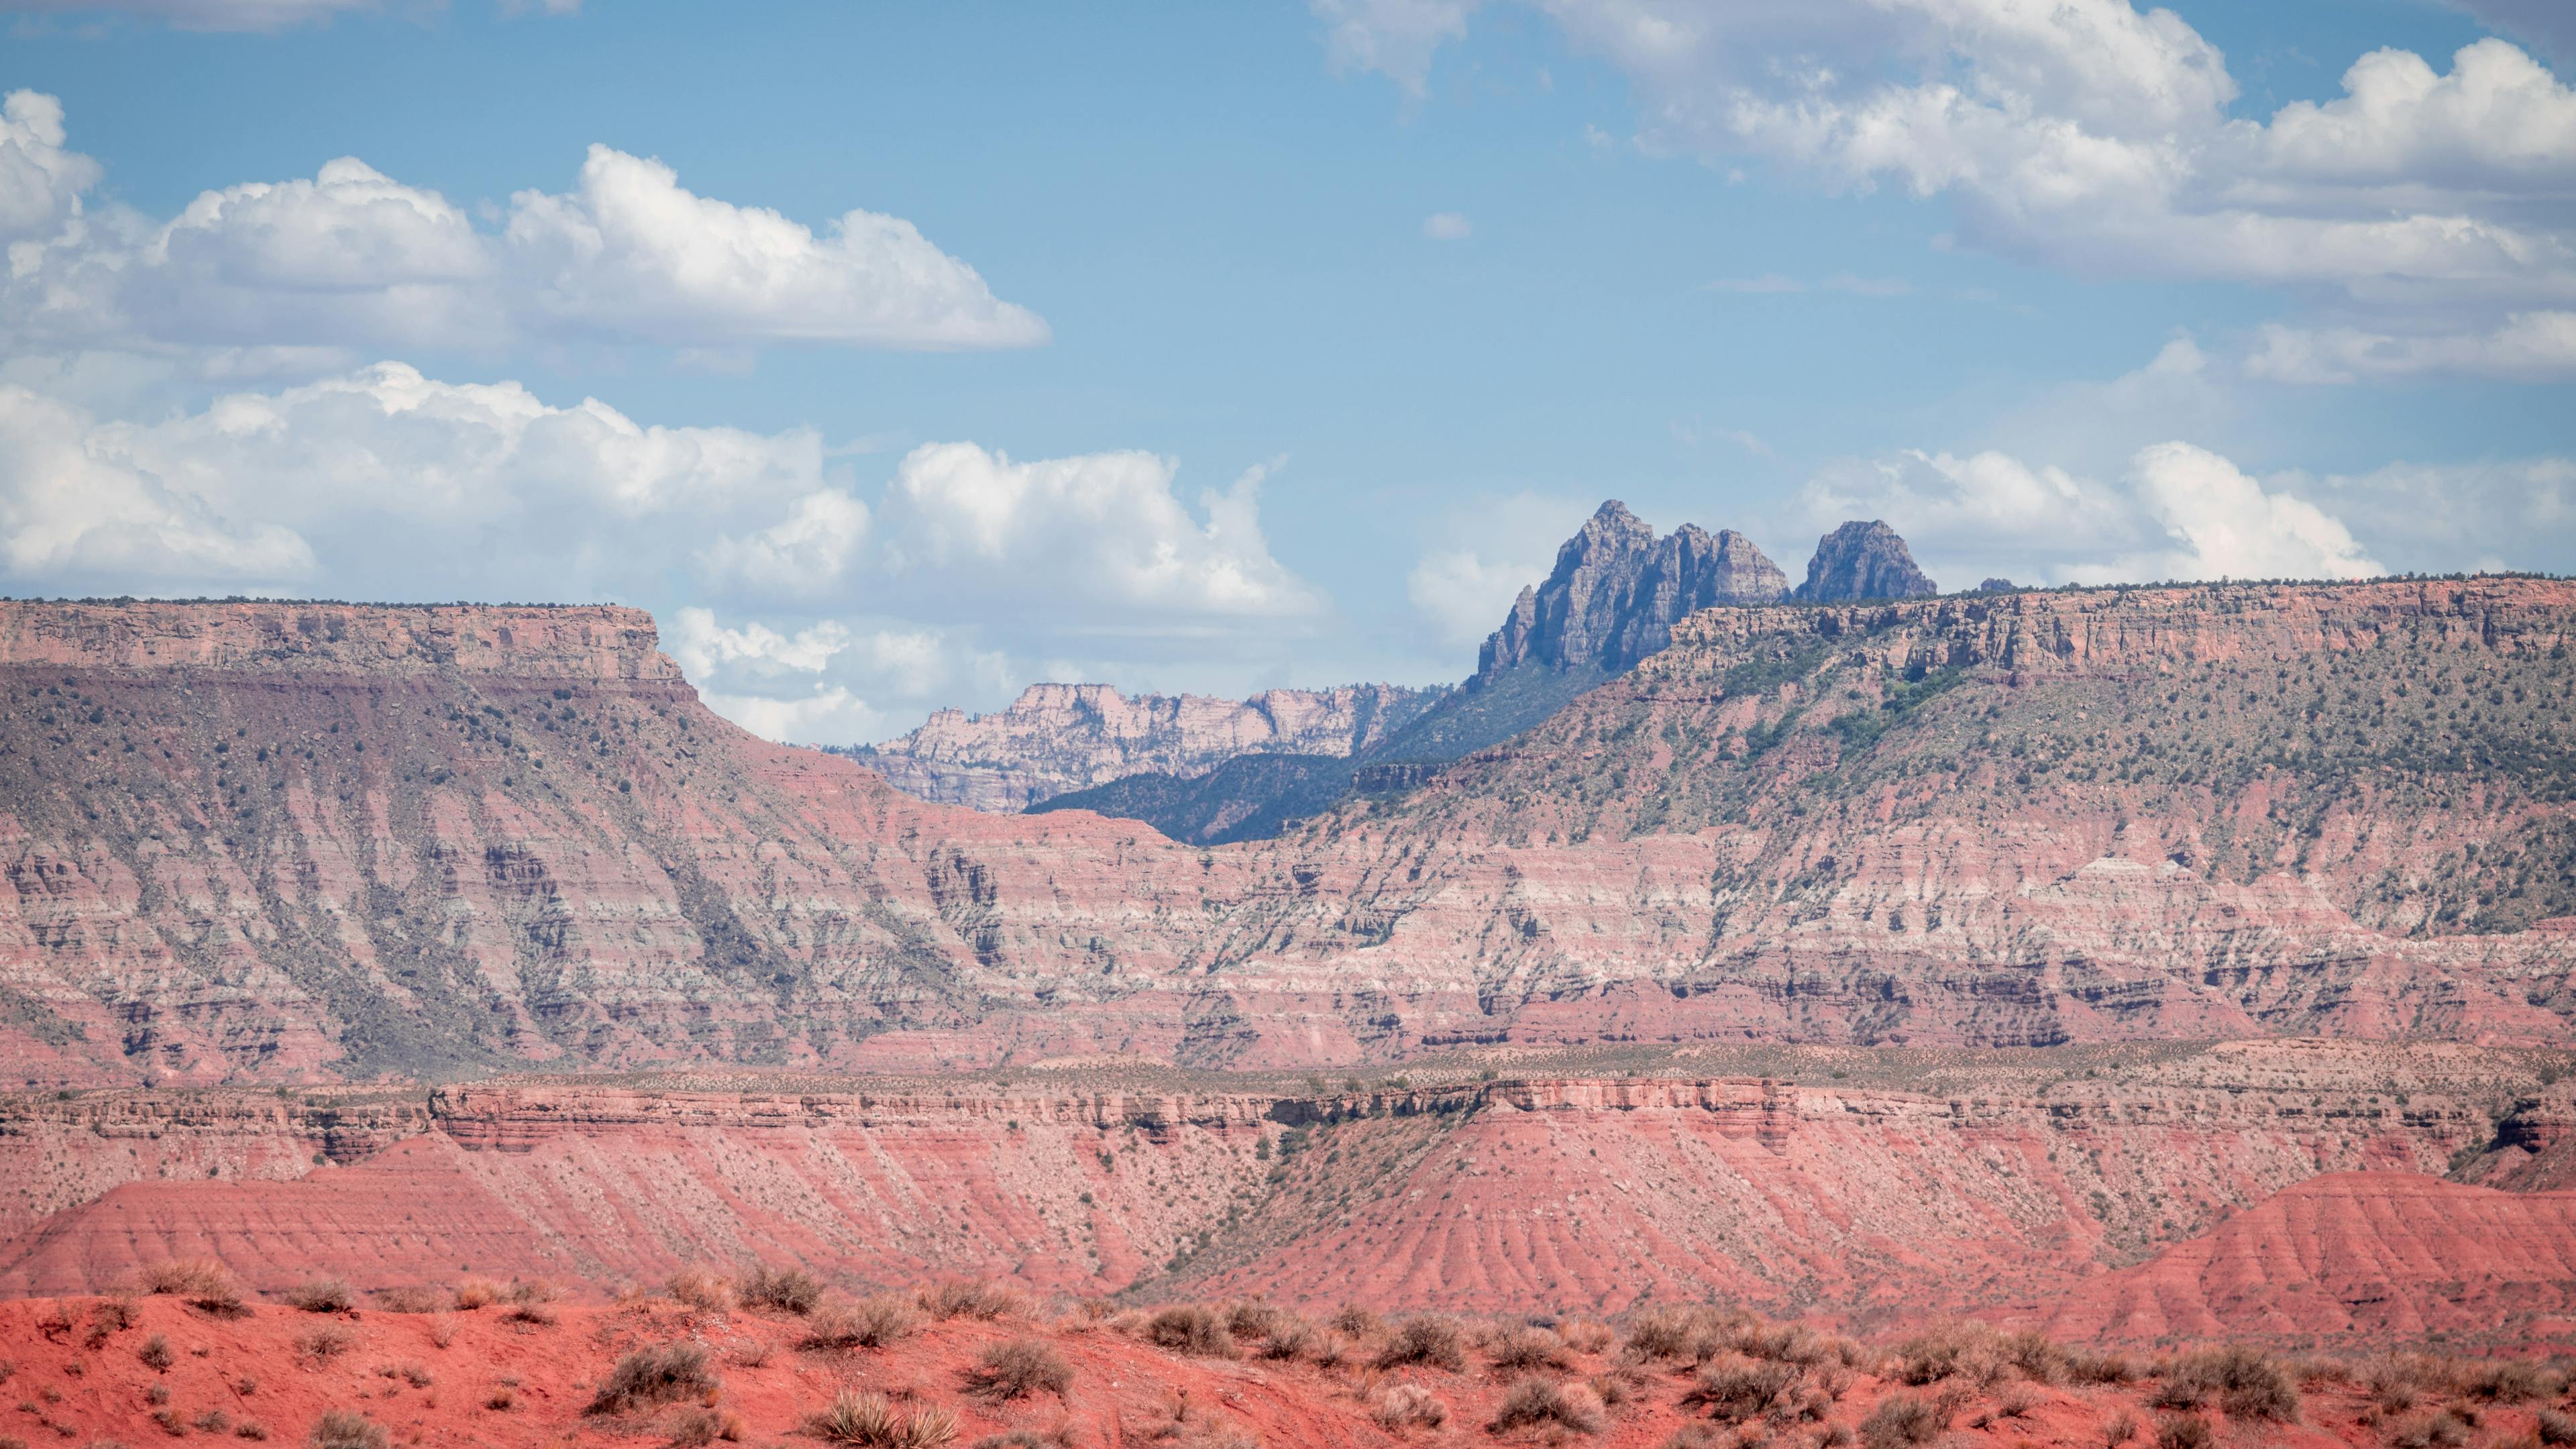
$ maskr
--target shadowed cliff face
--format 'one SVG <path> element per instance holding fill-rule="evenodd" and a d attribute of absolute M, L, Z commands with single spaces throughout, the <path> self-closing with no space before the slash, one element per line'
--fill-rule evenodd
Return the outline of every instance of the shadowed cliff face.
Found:
<path fill-rule="evenodd" d="M 1007 709 L 979 717 L 942 709 L 920 728 L 878 747 L 843 752 L 881 772 L 894 786 L 924 800 L 990 811 L 1023 811 L 1054 797 L 1148 771 L 1175 780 L 1200 777 L 1229 760 L 1252 754 L 1339 758 L 1368 751 L 1421 715 L 1444 692 L 1377 684 L 1318 690 L 1269 690 L 1242 702 L 1193 696 L 1124 695 L 1106 685 L 1033 684 Z"/>
<path fill-rule="evenodd" d="M 1203 851 L 1094 815 L 989 816 L 914 801 L 851 761 L 761 743 L 704 711 L 631 610 L 0 604 L 0 1064 L 25 1083 L 206 1082 L 722 1062 L 837 1069 L 959 1067 L 1099 1050 L 1242 1068 L 1384 1060 L 1464 1041 L 1757 1040 L 1990 1044 L 2307 1034 L 2565 1042 L 2576 893 L 2564 700 L 2569 585 L 2488 581 L 2022 594 L 1859 607 L 1707 610 L 1677 627 L 1675 646 L 1518 740 L 1277 840 Z"/>

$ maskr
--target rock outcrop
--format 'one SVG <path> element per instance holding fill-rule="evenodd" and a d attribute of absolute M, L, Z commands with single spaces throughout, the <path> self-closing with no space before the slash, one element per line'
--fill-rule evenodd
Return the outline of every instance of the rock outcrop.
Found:
<path fill-rule="evenodd" d="M 1728 529 L 1712 535 L 1691 523 L 1660 539 L 1620 501 L 1610 499 L 1560 549 L 1549 578 L 1521 592 L 1504 623 L 1482 647 L 1478 671 L 1480 681 L 1506 669 L 1536 665 L 1561 670 L 1595 669 L 1615 675 L 1665 647 L 1671 625 L 1692 613 L 1712 606 L 1773 603 L 1789 593 L 1785 576 L 1749 539 Z"/>
<path fill-rule="evenodd" d="M 1883 521 L 1847 521 L 1822 538 L 1794 597 L 1802 604 L 1913 598 L 1938 594 L 1937 586 L 1917 567 L 1903 539 Z"/>
<path fill-rule="evenodd" d="M 1059 795 L 1145 772 L 1192 779 L 1247 753 L 1342 757 L 1366 750 L 1416 718 L 1443 693 L 1382 684 L 1315 690 L 1274 689 L 1240 702 L 1196 696 L 1124 695 L 1106 684 L 1036 684 L 1003 711 L 977 716 L 946 708 L 906 735 L 878 746 L 846 751 L 916 798 L 987 811 L 1019 811 Z"/>

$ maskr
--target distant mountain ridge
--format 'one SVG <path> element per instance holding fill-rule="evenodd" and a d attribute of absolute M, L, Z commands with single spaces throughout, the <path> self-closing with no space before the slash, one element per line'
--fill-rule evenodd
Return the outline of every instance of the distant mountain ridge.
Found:
<path fill-rule="evenodd" d="M 1504 622 L 1482 645 L 1477 673 L 1401 728 L 1337 758 L 1232 760 L 1196 773 L 1148 772 L 1066 792 L 1031 809 L 1085 809 L 1146 822 L 1173 839 L 1210 845 L 1267 837 L 1350 796 L 1410 790 L 1436 767 L 1535 727 L 1583 693 L 1627 672 L 1669 646 L 1675 625 L 1704 609 L 1778 604 L 1793 598 L 1787 577 L 1747 536 L 1725 528 L 1713 534 L 1688 522 L 1663 537 L 1619 500 L 1610 499 L 1560 547 L 1548 578 L 1521 590 Z M 1798 602 L 1830 603 L 1935 592 L 1901 540 L 1883 521 L 1849 522 L 1821 539 Z"/>
<path fill-rule="evenodd" d="M 896 787 L 923 800 L 997 812 L 1023 811 L 1057 796 L 1145 772 L 1187 780 L 1245 754 L 1344 757 L 1365 749 L 1417 718 L 1446 691 L 1370 683 L 1320 690 L 1272 689 L 1240 701 L 1192 695 L 1124 694 L 1107 684 L 1032 684 L 1007 709 L 980 716 L 943 708 L 916 730 L 879 746 L 837 750 L 877 769 Z"/>

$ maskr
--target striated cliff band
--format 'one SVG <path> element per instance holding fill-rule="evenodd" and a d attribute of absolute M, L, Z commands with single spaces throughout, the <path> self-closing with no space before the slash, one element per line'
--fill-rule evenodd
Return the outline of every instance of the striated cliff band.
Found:
<path fill-rule="evenodd" d="M 2287 1035 L 2566 1044 L 2576 1006 L 2576 760 L 2564 711 L 2576 585 L 2485 578 L 2348 585 L 2213 585 L 1707 610 L 1674 626 L 1670 647 L 1526 733 L 1271 840 L 1206 850 L 1080 811 L 1003 817 L 919 802 L 853 761 L 760 742 L 705 711 L 633 610 L 272 604 L 0 603 L 0 1061 L 24 1085 L 277 1081 L 710 1062 L 845 1070 L 967 1067 L 1102 1051 L 1234 1069 L 1394 1060 L 1459 1043 L 1767 1041 L 1978 1046 Z"/>
<path fill-rule="evenodd" d="M 2576 1193 L 2465 1185 L 2436 1175 L 2515 1156 L 2498 1138 L 2552 1133 L 2569 1111 L 2561 1052 L 2248 1041 L 1986 1053 L 1805 1048 L 1628 1048 L 1572 1066 L 1489 1055 L 1344 1085 L 1063 1067 L 993 1080 L 671 1078 L 513 1081 L 389 1093 L 142 1092 L 0 1097 L 0 1165 L 29 1192 L 0 1225 L 0 1294 L 99 1291 L 164 1258 L 211 1256 L 270 1292 L 328 1271 L 370 1288 L 446 1281 L 461 1272 L 649 1283 L 683 1266 L 783 1256 L 845 1281 L 897 1283 L 944 1275 L 1004 1277 L 1045 1291 L 1161 1297 L 1255 1294 L 1290 1303 L 1551 1313 L 1716 1297 L 1852 1325 L 1898 1326 L 1965 1312 L 2095 1340 L 2224 1333 L 2344 1341 L 2443 1334 L 2469 1341 L 2543 1341 L 2575 1332 Z"/>

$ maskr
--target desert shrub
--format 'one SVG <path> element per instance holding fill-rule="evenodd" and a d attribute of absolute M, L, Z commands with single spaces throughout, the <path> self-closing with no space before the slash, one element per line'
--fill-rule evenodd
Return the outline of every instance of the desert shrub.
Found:
<path fill-rule="evenodd" d="M 2391 1355 L 2374 1360 L 2365 1373 L 2362 1382 L 2377 1406 L 2387 1412 L 2400 1412 L 2414 1407 L 2422 1396 L 2442 1397 L 2457 1387 L 2453 1366 L 2442 1360 L 2420 1355 Z"/>
<path fill-rule="evenodd" d="M 1803 1366 L 1818 1362 L 1832 1353 L 1827 1339 L 1803 1325 L 1770 1325 L 1744 1316 L 1711 1327 L 1694 1346 L 1694 1352 L 1706 1359 L 1729 1349 L 1750 1358 L 1785 1362 Z"/>
<path fill-rule="evenodd" d="M 2544 1445 L 2576 1445 L 2576 1416 L 2544 1407 L 2536 1413 L 2535 1431 L 2539 1442 Z"/>
<path fill-rule="evenodd" d="M 740 1300 L 747 1307 L 778 1310 L 801 1316 L 812 1312 L 823 1300 L 822 1285 L 813 1275 L 800 1268 L 774 1268 L 760 1264 L 744 1274 L 735 1289 Z"/>
<path fill-rule="evenodd" d="M 2069 1377 L 2071 1362 L 2067 1351 L 2044 1334 L 2036 1331 L 2021 1331 L 2007 1337 L 2002 1345 L 2006 1359 L 2013 1369 L 2032 1382 L 2047 1385 L 2061 1384 Z"/>
<path fill-rule="evenodd" d="M 552 1281 L 544 1279 L 515 1280 L 502 1295 L 508 1302 L 518 1305 L 551 1304 L 561 1297 L 561 1291 Z"/>
<path fill-rule="evenodd" d="M 414 1388 L 428 1388 L 434 1383 L 434 1375 L 426 1366 L 416 1361 L 406 1361 L 392 1370 Z"/>
<path fill-rule="evenodd" d="M 1386 1389 L 1377 1395 L 1370 1408 L 1371 1415 L 1382 1425 L 1391 1429 L 1410 1427 L 1437 1428 L 1447 1423 L 1450 1411 L 1446 1403 L 1421 1385 L 1400 1384 Z"/>
<path fill-rule="evenodd" d="M 2015 1385 L 2004 1390 L 1993 1405 L 1976 1413 L 1970 1420 L 1970 1428 L 1985 1428 L 2003 1421 L 2025 1418 L 2035 1410 L 2041 1401 L 2038 1396 L 2025 1386 Z"/>
<path fill-rule="evenodd" d="M 884 1396 L 878 1393 L 841 1391 L 824 1410 L 805 1421 L 806 1432 L 831 1442 L 875 1449 L 941 1449 L 957 1437 L 957 1418 L 952 1411 L 930 1407 L 908 1413 L 898 1409 Z"/>
<path fill-rule="evenodd" d="M 1145 1325 L 1145 1338 L 1158 1346 L 1200 1356 L 1230 1358 L 1240 1355 L 1224 1322 L 1217 1313 L 1202 1305 L 1172 1305 L 1155 1312 Z"/>
<path fill-rule="evenodd" d="M 1765 1413 L 1801 1376 L 1793 1365 L 1772 1361 L 1760 1361 L 1730 1352 L 1702 1365 L 1683 1399 L 1684 1403 L 1707 1405 L 1716 1419 L 1729 1425 Z"/>
<path fill-rule="evenodd" d="M 1561 1323 L 1555 1331 L 1567 1347 L 1579 1353 L 1597 1354 L 1606 1350 L 1615 1342 L 1617 1336 L 1607 1324 L 1591 1319 L 1577 1319 Z"/>
<path fill-rule="evenodd" d="M 1585 1383 L 1606 1408 L 1615 1408 L 1635 1396 L 1636 1387 L 1627 1376 L 1616 1373 L 1599 1373 L 1586 1378 Z"/>
<path fill-rule="evenodd" d="M 2106 1449 L 2118 1449 L 2132 1442 L 2137 1436 L 2139 1429 L 2135 1419 L 2126 1409 L 2114 1411 L 2104 1424 L 2103 1437 Z"/>
<path fill-rule="evenodd" d="M 2167 1417 L 2160 1422 L 2156 1444 L 2158 1449 L 2209 1449 L 2216 1437 L 2208 1420 L 2197 1414 L 2181 1414 Z"/>
<path fill-rule="evenodd" d="M 1533 1377 L 1520 1379 L 1506 1392 L 1487 1428 L 1496 1434 L 1516 1428 L 1554 1424 L 1581 1433 L 1598 1433 L 1607 1425 L 1602 1407 L 1586 1386 Z"/>
<path fill-rule="evenodd" d="M 2565 1389 L 2565 1380 L 2541 1365 L 2522 1359 L 2501 1359 L 2473 1366 L 2463 1377 L 2463 1389 L 2473 1396 L 2492 1401 L 2514 1403 L 2541 1398 L 2554 1398 Z"/>
<path fill-rule="evenodd" d="M 1455 1320 L 1440 1315 L 1418 1315 L 1407 1319 L 1393 1330 L 1374 1360 L 1377 1367 L 1386 1368 L 1418 1364 L 1453 1371 L 1465 1368 L 1464 1333 Z"/>
<path fill-rule="evenodd" d="M 512 1386 L 505 1384 L 494 1388 L 485 1400 L 485 1407 L 490 1410 L 506 1412 L 515 1408 L 517 1401 L 516 1391 Z"/>
<path fill-rule="evenodd" d="M 809 1312 L 798 1347 L 811 1349 L 880 1348 L 909 1334 L 916 1322 L 914 1309 L 901 1298 L 881 1293 L 855 1302 L 835 1299 L 825 1301 Z"/>
<path fill-rule="evenodd" d="M 1920 1386 L 1957 1378 L 1982 1386 L 1996 1381 L 2010 1361 L 2009 1348 L 1988 1326 L 1965 1323 L 1940 1326 L 1899 1343 L 1897 1375 L 1906 1384 Z"/>
<path fill-rule="evenodd" d="M 501 1302 L 505 1295 L 505 1288 L 489 1278 L 469 1277 L 458 1282 L 453 1289 L 454 1307 L 460 1310 L 472 1311 Z"/>
<path fill-rule="evenodd" d="M 434 1346 L 444 1350 L 452 1345 L 458 1332 L 456 1323 L 452 1316 L 443 1312 L 434 1316 L 428 1334 Z"/>
<path fill-rule="evenodd" d="M 372 1295 L 379 1310 L 399 1314 L 431 1314 L 446 1310 L 451 1304 L 451 1295 L 436 1288 L 414 1285 L 374 1290 Z"/>
<path fill-rule="evenodd" d="M 1033 1339 L 1021 1338 L 987 1346 L 964 1374 L 971 1391 L 994 1400 L 1009 1401 L 1044 1390 L 1065 1397 L 1075 1374 L 1070 1364 L 1054 1349 Z"/>
<path fill-rule="evenodd" d="M 525 1300 L 512 1303 L 503 1316 L 503 1321 L 509 1323 L 542 1326 L 548 1326 L 557 1322 L 557 1313 L 547 1302 L 540 1300 Z"/>
<path fill-rule="evenodd" d="M 686 1342 L 634 1350 L 621 1357 L 603 1380 L 583 1413 L 592 1415 L 620 1413 L 638 1405 L 657 1404 L 701 1397 L 720 1390 L 720 1381 L 710 1367 L 710 1355 L 703 1345 Z"/>
<path fill-rule="evenodd" d="M 1932 1442 L 1943 1434 L 1947 1427 L 1947 1415 L 1936 1401 L 1919 1395 L 1897 1394 L 1882 1400 L 1860 1424 L 1860 1438 L 1867 1449 L 1893 1449 Z"/>
<path fill-rule="evenodd" d="M 1045 1434 L 1029 1429 L 1016 1429 L 981 1437 L 971 1445 L 969 1449 L 1074 1449 L 1079 1442 L 1068 1427 Z"/>
<path fill-rule="evenodd" d="M 270 1436 L 268 1429 L 256 1420 L 245 1420 L 237 1424 L 232 1431 L 236 1438 L 252 1441 L 266 1441 Z"/>
<path fill-rule="evenodd" d="M 2241 1345 L 2229 1345 L 2187 1353 L 2172 1364 L 2155 1400 L 2160 1407 L 2194 1408 L 2206 1398 L 2217 1397 L 2226 1414 L 2235 1419 L 2257 1418 L 2286 1422 L 2297 1420 L 2300 1402 L 2298 1387 L 2277 1362 L 2263 1352 Z"/>
<path fill-rule="evenodd" d="M 2471 1426 L 2457 1414 L 2444 1410 L 2403 1422 L 2388 1430 L 2384 1442 L 2392 1449 L 2453 1449 L 2471 1442 Z"/>
<path fill-rule="evenodd" d="M 691 1408 L 676 1415 L 663 1426 L 671 1449 L 700 1449 L 718 1440 L 737 1441 L 743 1437 L 745 1426 L 738 1416 L 706 1408 Z"/>
<path fill-rule="evenodd" d="M 1276 1315 L 1265 1332 L 1259 1354 L 1263 1359 L 1292 1360 L 1311 1357 L 1328 1332 L 1301 1315 L 1282 1312 Z"/>
<path fill-rule="evenodd" d="M 135 1319 L 135 1308 L 130 1300 L 120 1297 L 108 1297 L 92 1305 L 89 1327 L 85 1335 L 86 1346 L 95 1350 L 115 1334 L 131 1327 Z"/>
<path fill-rule="evenodd" d="M 1689 1355 L 1696 1332 L 1694 1317 L 1683 1310 L 1665 1308 L 1648 1310 L 1631 1321 L 1626 1337 L 1626 1346 L 1632 1353 L 1645 1358 L 1677 1358 Z"/>
<path fill-rule="evenodd" d="M 1542 1368 L 1563 1369 L 1570 1363 L 1565 1345 L 1556 1333 L 1543 1328 L 1516 1325 L 1502 1328 L 1488 1335 L 1482 1345 L 1488 1360 L 1497 1369 L 1505 1372 L 1528 1371 Z"/>
<path fill-rule="evenodd" d="M 2126 1355 L 2116 1352 L 2071 1354 L 2068 1358 L 2066 1376 L 2069 1382 L 2092 1385 L 2125 1383 L 2136 1379 L 2137 1370 L 2133 1361 Z"/>
<path fill-rule="evenodd" d="M 703 1312 L 726 1312 L 734 1305 L 733 1284 L 727 1276 L 702 1267 L 686 1267 L 670 1275 L 664 1282 L 664 1291 L 672 1300 L 686 1307 Z"/>
<path fill-rule="evenodd" d="M 138 1350 L 138 1359 L 146 1366 L 158 1371 L 166 1371 L 175 1361 L 168 1339 L 162 1334 L 152 1334 Z"/>
<path fill-rule="evenodd" d="M 920 1309 L 938 1321 L 966 1317 L 988 1320 L 1024 1313 L 1027 1309 L 1026 1299 L 1015 1289 L 986 1280 L 947 1280 L 925 1287 L 916 1295 Z"/>
<path fill-rule="evenodd" d="M 385 1429 L 362 1414 L 347 1410 L 331 1410 L 325 1412 L 313 1427 L 309 1440 L 311 1449 L 388 1449 L 389 1440 Z"/>
<path fill-rule="evenodd" d="M 145 1294 L 175 1296 L 202 1310 L 221 1316 L 233 1316 L 246 1312 L 242 1290 L 228 1269 L 213 1259 L 172 1260 L 150 1265 L 138 1271 L 134 1278 L 136 1290 Z"/>
<path fill-rule="evenodd" d="M 1384 1330 L 1384 1323 L 1379 1315 L 1366 1307 L 1354 1304 L 1342 1306 L 1329 1321 L 1329 1326 L 1338 1332 L 1354 1339 L 1363 1339 L 1376 1336 Z"/>
<path fill-rule="evenodd" d="M 316 1313 L 341 1313 L 349 1311 L 355 1306 L 355 1293 L 344 1279 L 326 1276 L 309 1279 L 280 1295 L 286 1303 L 300 1310 Z"/>
<path fill-rule="evenodd" d="M 1290 1316 L 1286 1311 L 1269 1304 L 1255 1301 L 1233 1303 L 1224 1311 L 1224 1327 L 1238 1339 L 1266 1339 L 1276 1327 Z"/>
<path fill-rule="evenodd" d="M 193 1427 L 204 1432 L 223 1434 L 230 1431 L 232 1424 L 229 1414 L 220 1408 L 211 1408 L 202 1412 L 191 1421 Z"/>

